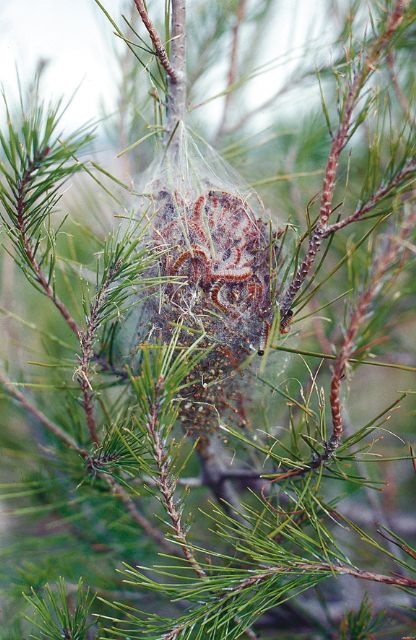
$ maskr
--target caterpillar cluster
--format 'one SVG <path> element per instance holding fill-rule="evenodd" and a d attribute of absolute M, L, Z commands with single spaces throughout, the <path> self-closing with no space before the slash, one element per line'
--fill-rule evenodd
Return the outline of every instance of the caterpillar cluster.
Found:
<path fill-rule="evenodd" d="M 205 332 L 222 346 L 230 365 L 234 366 L 255 347 L 262 354 L 267 341 L 271 319 L 270 288 L 270 239 L 268 229 L 262 221 L 256 218 L 245 200 L 240 195 L 209 189 L 190 202 L 178 193 L 161 190 L 154 196 L 155 211 L 151 243 L 161 250 L 160 275 L 177 277 L 164 288 L 160 322 L 182 320 L 190 326 L 203 328 Z"/>

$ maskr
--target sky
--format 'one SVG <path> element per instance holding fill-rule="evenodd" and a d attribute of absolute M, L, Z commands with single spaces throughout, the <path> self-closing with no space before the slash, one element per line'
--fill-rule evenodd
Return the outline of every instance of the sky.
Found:
<path fill-rule="evenodd" d="M 16 66 L 24 86 L 32 75 L 39 59 L 48 60 L 49 64 L 42 85 L 48 98 L 71 95 L 77 88 L 68 116 L 71 126 L 77 126 L 86 121 L 97 118 L 101 101 L 111 104 L 115 86 L 112 47 L 120 45 L 112 33 L 112 28 L 93 0 L 0 0 L 0 81 L 9 94 L 12 89 L 16 90 Z M 315 19 L 320 16 L 319 6 L 326 4 L 325 0 L 275 0 L 279 7 L 279 19 L 269 27 L 268 40 L 269 48 L 266 52 L 266 58 L 272 59 L 286 50 L 302 45 L 312 32 L 318 34 L 323 30 L 322 21 Z M 290 72 L 290 66 L 286 65 L 253 81 L 251 94 L 252 107 L 266 99 L 279 83 L 284 82 Z M 102 0 L 104 5 L 116 19 L 126 4 L 126 0 Z M 206 107 L 214 119 L 220 109 L 220 105 L 218 101 Z M 150 10 L 155 11 L 159 2 L 163 8 L 164 0 L 149 1 Z M 188 1 L 188 10 L 190 15 L 193 0 Z"/>
<path fill-rule="evenodd" d="M 2 62 L 0 74 L 0 81 L 8 90 L 16 85 L 16 65 L 23 84 L 32 76 L 38 59 L 49 60 L 49 66 L 43 85 L 49 97 L 69 96 L 79 87 L 70 110 L 73 118 L 79 123 L 97 116 L 99 102 L 102 98 L 109 99 L 113 95 L 111 79 L 111 53 L 112 39 L 111 28 L 93 0 L 2 0 L 0 4 L 0 58 Z M 122 4 L 121 0 L 108 0 L 116 16 Z"/>

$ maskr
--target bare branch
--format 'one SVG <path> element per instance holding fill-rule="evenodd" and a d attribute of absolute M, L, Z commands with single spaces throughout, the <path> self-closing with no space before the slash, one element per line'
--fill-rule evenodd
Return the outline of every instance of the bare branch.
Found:
<path fill-rule="evenodd" d="M 156 54 L 160 62 L 173 82 L 177 82 L 178 78 L 177 73 L 170 63 L 166 50 L 163 45 L 159 35 L 150 19 L 143 0 L 134 0 L 134 1 L 143 23 L 148 32 L 154 46 Z"/>
<path fill-rule="evenodd" d="M 276 574 L 309 572 L 325 572 L 351 576 L 355 578 L 385 584 L 412 589 L 416 589 L 416 580 L 411 578 L 392 575 L 380 574 L 363 570 L 347 565 L 335 565 L 323 563 L 316 563 L 298 562 L 288 567 L 272 567 L 263 573 L 252 576 L 235 587 L 233 591 L 241 591 L 270 577 Z"/>
<path fill-rule="evenodd" d="M 246 0 L 239 0 L 238 2 L 234 25 L 232 31 L 232 38 L 230 54 L 229 66 L 226 89 L 230 89 L 235 81 L 237 73 L 237 58 L 239 41 L 240 29 L 246 13 Z M 216 139 L 220 138 L 223 134 L 226 128 L 230 106 L 232 99 L 232 95 L 231 91 L 227 91 L 224 98 L 224 104 L 222 116 L 216 137 Z"/>

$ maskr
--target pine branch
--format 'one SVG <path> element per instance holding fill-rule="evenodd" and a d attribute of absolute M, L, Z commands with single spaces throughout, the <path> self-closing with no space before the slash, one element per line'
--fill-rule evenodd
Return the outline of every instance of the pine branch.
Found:
<path fill-rule="evenodd" d="M 34 405 L 16 388 L 2 371 L 0 371 L 0 381 L 9 394 L 29 413 L 49 431 L 71 449 L 75 450 L 78 453 L 85 458 L 88 456 L 88 451 L 82 447 L 66 432 L 53 422 Z"/>
<path fill-rule="evenodd" d="M 178 480 L 171 467 L 171 453 L 168 447 L 168 440 L 170 432 L 177 416 L 176 411 L 172 406 L 174 397 L 184 380 L 188 378 L 190 373 L 198 362 L 204 357 L 204 352 L 194 354 L 201 338 L 188 350 L 179 354 L 174 358 L 175 349 L 180 333 L 178 329 L 174 334 L 170 345 L 163 347 L 153 355 L 153 363 L 147 354 L 145 354 L 141 377 L 131 377 L 132 385 L 139 403 L 140 413 L 137 419 L 137 426 L 147 435 L 151 450 L 151 455 L 155 464 L 155 472 L 153 482 L 159 490 L 161 497 L 170 520 L 177 540 L 185 558 L 198 578 L 206 580 L 208 575 L 196 558 L 183 525 L 181 510 L 174 498 Z M 255 635 L 248 625 L 244 630 L 245 635 L 254 640 Z"/>
<path fill-rule="evenodd" d="M 170 63 L 166 50 L 163 45 L 159 35 L 150 19 L 143 0 L 134 0 L 137 9 L 144 25 L 148 32 L 154 46 L 156 54 L 166 72 L 172 81 L 176 84 L 179 80 L 177 72 Z"/>
<path fill-rule="evenodd" d="M 360 97 L 361 91 L 367 80 L 374 71 L 379 59 L 390 42 L 403 20 L 405 9 L 408 4 L 408 0 L 396 0 L 393 10 L 387 20 L 385 30 L 373 43 L 363 61 L 360 70 L 355 73 L 347 86 L 345 99 L 342 109 L 340 122 L 337 130 L 333 138 L 326 166 L 320 204 L 319 219 L 310 237 L 306 254 L 292 281 L 282 297 L 281 304 L 281 329 L 285 330 L 291 316 L 291 307 L 296 295 L 302 286 L 314 263 L 326 233 L 328 220 L 331 213 L 338 165 L 341 153 L 349 140 L 354 110 Z"/>
<path fill-rule="evenodd" d="M 103 356 L 94 354 L 94 346 L 98 333 L 116 317 L 119 322 L 129 308 L 131 298 L 135 299 L 134 305 L 140 300 L 138 292 L 157 285 L 161 280 L 146 274 L 158 255 L 147 247 L 144 241 L 145 226 L 139 221 L 131 220 L 126 229 L 119 228 L 104 245 L 102 257 L 102 276 L 94 298 L 90 305 L 85 329 L 81 330 L 79 338 L 81 347 L 80 364 L 75 372 L 80 385 L 83 397 L 83 405 L 91 440 L 98 446 L 99 442 L 96 420 L 94 416 L 94 394 L 91 383 L 91 377 L 93 373 L 93 363 L 98 362 L 102 371 L 108 371 L 122 380 L 126 380 L 128 376 L 126 371 L 120 371 L 108 363 Z"/>
<path fill-rule="evenodd" d="M 344 376 L 345 369 L 355 349 L 355 339 L 360 328 L 368 313 L 369 308 L 374 299 L 380 291 L 382 280 L 388 270 L 397 259 L 406 247 L 405 241 L 414 231 L 416 227 L 416 209 L 413 208 L 403 221 L 396 237 L 390 238 L 380 257 L 376 260 L 372 268 L 368 285 L 364 291 L 359 297 L 357 304 L 351 318 L 340 350 L 335 362 L 330 387 L 330 399 L 333 429 L 331 436 L 325 444 L 323 453 L 315 454 L 306 466 L 296 469 L 288 469 L 277 475 L 271 480 L 273 482 L 304 475 L 312 470 L 316 470 L 329 460 L 340 445 L 343 433 L 343 422 L 340 396 L 341 382 Z"/>
<path fill-rule="evenodd" d="M 17 127 L 12 123 L 6 99 L 4 97 L 8 122 L 8 136 L 0 132 L 0 146 L 4 154 L 4 162 L 0 162 L 0 172 L 4 180 L 0 185 L 0 201 L 2 208 L 0 215 L 9 237 L 15 248 L 15 260 L 30 283 L 50 299 L 75 335 L 79 337 L 79 327 L 65 304 L 57 295 L 53 283 L 54 279 L 55 255 L 54 250 L 56 239 L 50 223 L 51 214 L 61 197 L 59 193 L 62 186 L 69 177 L 83 169 L 83 164 L 74 161 L 74 156 L 92 140 L 92 134 L 85 126 L 65 138 L 56 131 L 61 118 L 60 105 L 45 107 L 39 96 L 39 77 L 35 76 L 35 93 L 30 103 L 21 96 L 21 111 L 17 118 Z M 48 276 L 44 271 L 44 265 L 49 262 Z M 44 246 L 42 256 L 38 256 Z"/>
<path fill-rule="evenodd" d="M 81 348 L 80 366 L 75 372 L 79 381 L 83 396 L 83 405 L 91 440 L 98 446 L 100 442 L 97 433 L 97 426 L 94 414 L 94 407 L 92 387 L 90 382 L 91 370 L 91 366 L 94 356 L 94 352 L 93 348 L 100 322 L 100 314 L 107 300 L 109 289 L 120 268 L 120 261 L 116 261 L 108 270 L 99 290 L 91 307 L 86 329 L 81 331 L 79 336 Z"/>
<path fill-rule="evenodd" d="M 217 550 L 204 552 L 215 560 L 206 564 L 209 574 L 202 579 L 193 579 L 187 576 L 185 581 L 179 582 L 180 578 L 176 571 L 180 567 L 164 568 L 155 571 L 163 577 L 163 581 L 157 582 L 142 572 L 140 568 L 127 567 L 124 572 L 130 583 L 168 597 L 170 601 L 181 598 L 190 603 L 185 614 L 174 620 L 154 613 L 143 619 L 143 612 L 138 610 L 132 611 L 124 605 L 117 606 L 118 610 L 131 612 L 130 621 L 139 629 L 138 638 L 144 632 L 153 639 L 160 638 L 179 638 L 190 640 L 196 629 L 201 636 L 214 639 L 221 632 L 232 640 L 242 636 L 245 625 L 253 623 L 259 615 L 281 605 L 307 589 L 311 589 L 323 580 L 336 576 L 348 575 L 357 579 L 412 590 L 416 589 L 416 580 L 405 575 L 385 574 L 359 569 L 347 562 L 343 553 L 336 546 L 326 547 L 321 535 L 331 542 L 332 537 L 322 521 L 322 516 L 316 521 L 319 512 L 315 512 L 314 503 L 303 488 L 298 495 L 298 506 L 311 506 L 305 513 L 305 519 L 315 532 L 321 534 L 318 539 L 305 535 L 299 524 L 286 516 L 278 528 L 282 535 L 280 544 L 276 545 L 276 520 L 269 509 L 256 512 L 251 504 L 246 513 L 250 524 L 242 524 L 216 510 L 210 516 L 219 526 L 217 532 L 220 537 L 232 543 L 234 548 L 244 555 L 244 569 L 235 555 L 224 554 Z M 131 627 L 120 634 L 124 637 L 135 631 Z M 227 561 L 227 566 L 215 563 L 221 558 Z M 228 566 L 230 560 L 238 565 Z M 290 542 L 290 550 L 286 547 L 285 542 Z M 233 615 L 235 611 L 239 612 L 238 618 Z"/>
<path fill-rule="evenodd" d="M 366 203 L 360 205 L 353 214 L 338 222 L 327 226 L 325 232 L 325 237 L 341 229 L 358 220 L 368 213 L 372 211 L 383 199 L 387 197 L 399 187 L 401 187 L 415 177 L 416 173 L 416 158 L 410 158 L 403 166 L 387 183 L 381 184 L 377 190 L 371 196 Z"/>
<path fill-rule="evenodd" d="M 174 499 L 174 494 L 176 489 L 177 481 L 169 474 L 168 455 L 164 448 L 158 432 L 157 425 L 158 408 L 155 404 L 148 424 L 148 428 L 153 441 L 154 453 L 159 473 L 159 476 L 156 481 L 164 501 L 167 512 L 171 520 L 177 538 L 181 546 L 184 555 L 198 577 L 202 579 L 207 579 L 208 575 L 196 559 L 191 546 L 188 543 L 186 534 L 183 528 L 181 516 Z M 251 640 L 256 640 L 257 636 L 251 628 L 249 627 L 244 629 L 244 634 Z M 220 490 L 221 499 L 230 499 L 229 492 Z M 163 387 L 163 379 L 160 379 L 156 389 L 156 401 L 158 397 L 158 386 Z M 174 630 L 173 635 L 167 634 L 166 638 L 176 638 Z M 240 624 L 240 619 L 236 615 L 235 621 Z"/>
<path fill-rule="evenodd" d="M 169 472 L 169 467 L 168 462 L 169 456 L 165 449 L 159 433 L 159 426 L 158 417 L 163 396 L 164 378 L 161 376 L 157 382 L 155 390 L 154 402 L 150 408 L 150 413 L 147 423 L 147 427 L 152 446 L 158 474 L 156 481 L 164 502 L 166 510 L 171 521 L 177 539 L 181 547 L 185 557 L 194 570 L 198 577 L 205 577 L 205 572 L 197 561 L 188 543 L 186 535 L 183 528 L 181 515 L 174 500 L 174 496 L 176 489 L 176 481 Z"/>
<path fill-rule="evenodd" d="M 50 151 L 49 146 L 46 146 L 38 152 L 38 155 L 29 160 L 28 165 L 18 183 L 16 197 L 16 211 L 17 227 L 20 234 L 21 241 L 28 261 L 33 270 L 37 282 L 40 286 L 47 297 L 51 300 L 75 335 L 79 337 L 79 327 L 73 318 L 63 302 L 57 295 L 50 285 L 40 266 L 35 257 L 34 249 L 27 232 L 27 225 L 31 221 L 27 219 L 27 205 L 26 201 L 29 196 L 29 192 L 33 187 L 34 175 L 48 155 Z"/>
<path fill-rule="evenodd" d="M 351 317 L 347 331 L 340 351 L 335 362 L 330 389 L 330 397 L 333 427 L 333 432 L 324 452 L 324 456 L 331 455 L 340 444 L 343 431 L 343 421 L 341 411 L 340 391 L 341 381 L 344 375 L 345 368 L 354 350 L 354 344 L 355 338 L 366 316 L 370 305 L 380 290 L 382 280 L 391 264 L 395 262 L 403 249 L 404 241 L 409 237 L 416 227 L 416 208 L 403 220 L 397 237 L 391 238 L 380 256 L 375 262 L 372 268 L 369 283 L 359 298 L 355 309 Z"/>
<path fill-rule="evenodd" d="M 90 455 L 89 451 L 85 449 L 80 445 L 68 434 L 46 416 L 20 392 L 16 389 L 4 374 L 0 370 L 0 380 L 2 384 L 12 397 L 17 400 L 19 404 L 39 422 L 51 433 L 70 448 L 77 452 L 83 458 L 88 462 Z M 176 546 L 169 543 L 164 537 L 161 531 L 152 526 L 145 516 L 140 513 L 135 505 L 133 500 L 121 485 L 105 472 L 97 471 L 97 475 L 107 483 L 113 492 L 113 495 L 123 503 L 131 517 L 147 534 L 152 539 L 167 552 L 173 555 L 177 555 L 178 551 Z"/>

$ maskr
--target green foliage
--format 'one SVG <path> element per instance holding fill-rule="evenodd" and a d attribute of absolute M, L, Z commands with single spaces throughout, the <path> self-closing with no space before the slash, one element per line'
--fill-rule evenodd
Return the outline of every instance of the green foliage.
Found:
<path fill-rule="evenodd" d="M 94 475 L 98 472 L 103 472 L 116 475 L 118 478 L 124 473 L 136 477 L 138 461 L 144 460 L 146 449 L 142 439 L 135 434 L 116 424 L 108 429 L 100 446 L 92 452 L 88 461 L 88 469 Z"/>
<path fill-rule="evenodd" d="M 369 640 L 377 635 L 390 639 L 416 634 L 415 612 L 410 607 L 415 590 L 415 522 L 409 506 L 414 495 L 415 325 L 414 231 L 398 242 L 414 206 L 415 150 L 414 124 L 415 78 L 411 55 L 415 32 L 412 6 L 375 64 L 366 70 L 364 57 L 385 30 L 391 4 L 370 3 L 371 16 L 360 3 L 325 3 L 332 45 L 326 47 L 322 31 L 303 46 L 265 63 L 261 46 L 282 9 L 272 2 L 188 3 L 188 88 L 191 126 L 222 149 L 223 154 L 261 194 L 280 233 L 276 243 L 277 278 L 273 287 L 278 303 L 299 270 L 319 221 L 320 196 L 330 146 L 348 108 L 348 93 L 356 73 L 364 72 L 338 163 L 331 224 L 365 210 L 362 217 L 322 240 L 321 248 L 293 302 L 289 333 L 279 334 L 279 308 L 263 360 L 253 350 L 242 368 L 220 380 L 217 397 L 210 396 L 219 429 L 206 429 L 201 399 L 191 433 L 180 426 L 195 384 L 212 380 L 209 340 L 201 331 L 189 347 L 189 329 L 179 323 L 164 344 L 155 338 L 148 297 L 159 295 L 158 253 L 147 244 L 151 221 L 128 183 L 145 168 L 163 141 L 169 83 L 147 32 L 138 20 L 133 2 L 119 19 L 97 0 L 121 46 L 114 51 L 118 66 L 116 107 L 100 128 L 106 144 L 119 156 L 115 169 L 83 158 L 94 136 L 89 125 L 69 134 L 62 130 L 63 103 L 47 106 L 40 98 L 39 77 L 17 108 L 7 103 L 1 134 L 0 201 L 6 248 L 15 260 L 12 288 L 17 304 L 6 295 L 10 272 L 5 252 L 1 313 L 7 338 L 3 354 L 10 381 L 3 372 L 0 499 L 6 530 L 0 551 L 0 586 L 4 618 L 0 625 L 1 640 L 32 638 L 187 640 L 253 638 L 257 632 L 267 640 L 303 638 Z M 373 284 L 374 267 L 392 241 L 398 249 L 374 285 L 374 294 L 357 327 L 341 381 L 344 430 L 338 448 L 327 454 L 333 428 L 331 374 L 351 329 L 351 320 L 364 291 Z M 276 68 L 293 63 L 288 78 L 262 106 L 252 106 L 251 85 Z M 149 5 L 150 15 L 170 54 L 170 2 L 161 10 Z M 358 607 L 345 602 L 345 580 L 355 581 Z M 226 66 L 239 28 L 234 75 Z M 210 108 L 220 101 L 218 128 L 214 128 Z M 63 196 L 68 180 L 74 188 Z M 290 108 L 279 108 L 286 96 Z"/>
<path fill-rule="evenodd" d="M 14 256 L 18 265 L 32 284 L 39 288 L 39 276 L 34 265 L 35 259 L 46 270 L 45 277 L 49 285 L 54 287 L 54 271 L 56 256 L 56 243 L 60 227 L 52 228 L 50 217 L 61 198 L 62 186 L 70 177 L 82 170 L 82 163 L 76 159 L 77 154 L 84 151 L 93 138 L 90 125 L 83 127 L 67 136 L 60 130 L 60 122 L 65 109 L 60 101 L 55 105 L 46 105 L 41 102 L 39 95 L 39 77 L 37 77 L 32 91 L 28 97 L 20 96 L 20 112 L 16 118 L 12 119 L 6 99 L 3 95 L 6 110 L 7 126 L 5 133 L 0 133 L 0 143 L 3 154 L 3 159 L 0 165 L 0 173 L 3 179 L 0 189 L 1 215 L 4 227 L 16 250 Z"/>
<path fill-rule="evenodd" d="M 366 594 L 357 612 L 351 610 L 346 613 L 340 625 L 340 640 L 371 640 L 374 636 L 374 632 L 382 630 L 384 621 L 382 612 L 374 616 L 371 609 L 371 604 Z"/>
<path fill-rule="evenodd" d="M 55 588 L 46 584 L 42 597 L 33 590 L 31 595 L 25 595 L 24 597 L 34 610 L 35 617 L 27 619 L 39 630 L 29 637 L 39 640 L 60 640 L 64 638 L 71 640 L 84 640 L 88 629 L 88 616 L 94 600 L 88 589 L 84 589 L 82 579 L 79 580 L 75 594 L 75 603 L 71 606 L 68 599 L 73 598 L 67 592 L 65 582 L 61 577 Z"/>
<path fill-rule="evenodd" d="M 286 488 L 287 495 L 291 497 L 290 510 L 276 510 L 268 500 L 256 500 L 254 506 L 246 506 L 241 512 L 226 516 L 221 508 L 212 504 L 209 519 L 215 523 L 211 549 L 194 548 L 206 558 L 204 565 L 208 575 L 201 580 L 196 579 L 186 565 L 155 565 L 154 572 L 160 576 L 161 582 L 149 577 L 144 567 L 134 568 L 127 566 L 123 572 L 126 582 L 141 590 L 151 590 L 173 603 L 185 600 L 189 603 L 186 612 L 173 621 L 158 614 L 150 614 L 119 603 L 114 604 L 116 608 L 125 615 L 125 620 L 114 617 L 109 619 L 123 624 L 111 628 L 104 637 L 114 639 L 120 637 L 157 639 L 171 636 L 183 640 L 206 638 L 237 638 L 263 614 L 313 588 L 325 580 L 354 569 L 342 550 L 338 547 L 329 526 L 335 510 L 333 506 L 325 505 L 319 497 L 320 478 L 315 482 L 310 476 L 301 487 L 290 483 Z M 357 612 L 349 611 L 340 625 L 341 638 L 353 640 L 371 638 L 370 633 L 380 627 L 383 611 L 374 616 L 366 598 Z M 219 552 L 221 541 L 226 541 L 233 550 L 232 556 Z M 386 551 L 379 545 L 380 552 Z"/>
<path fill-rule="evenodd" d="M 134 305 L 143 302 L 143 292 L 147 290 L 149 294 L 164 280 L 160 277 L 148 276 L 149 268 L 156 262 L 157 254 L 146 246 L 145 242 L 146 226 L 142 221 L 129 220 L 125 228 L 121 227 L 109 236 L 105 242 L 99 256 L 97 267 L 96 301 L 105 293 L 105 298 L 99 304 L 95 320 L 96 324 L 103 328 L 104 332 L 108 329 L 108 325 L 122 320 Z M 87 316 L 91 313 L 91 309 L 85 304 L 84 309 Z M 90 305 L 95 304 L 91 300 Z"/>

